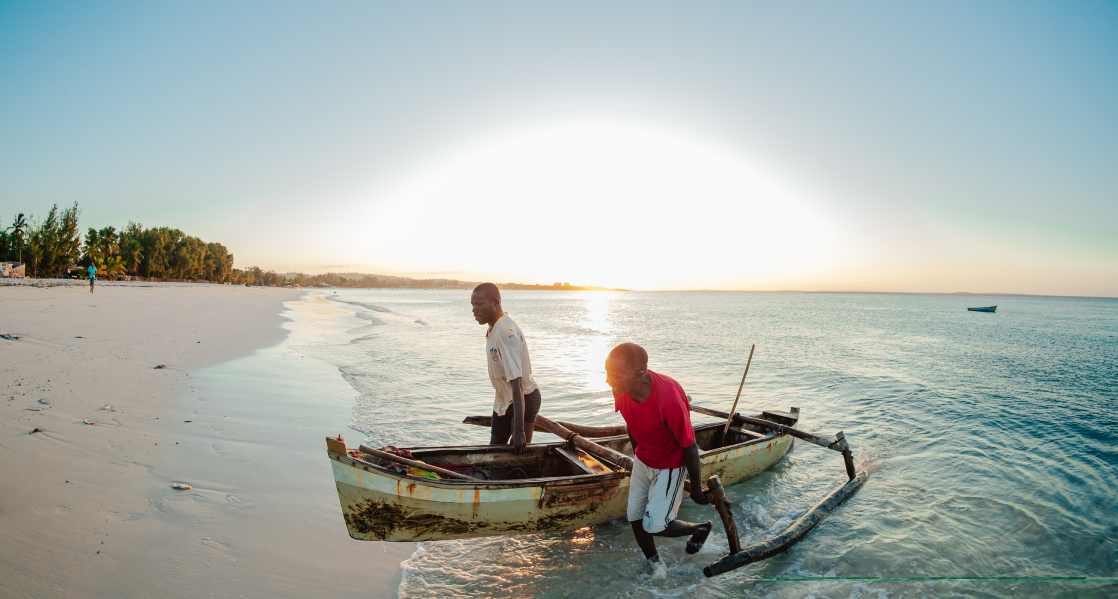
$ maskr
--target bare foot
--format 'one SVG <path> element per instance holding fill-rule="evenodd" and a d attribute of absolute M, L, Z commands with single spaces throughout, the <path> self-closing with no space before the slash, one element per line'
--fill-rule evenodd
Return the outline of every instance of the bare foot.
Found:
<path fill-rule="evenodd" d="M 709 520 L 699 525 L 702 530 L 694 535 L 687 541 L 685 550 L 687 554 L 696 554 L 701 550 L 713 527 L 713 522 Z"/>

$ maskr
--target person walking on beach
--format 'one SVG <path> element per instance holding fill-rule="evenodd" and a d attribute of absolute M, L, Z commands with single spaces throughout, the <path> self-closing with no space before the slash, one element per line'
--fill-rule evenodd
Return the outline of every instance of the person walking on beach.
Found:
<path fill-rule="evenodd" d="M 691 498 L 698 504 L 708 503 L 702 490 L 700 461 L 686 396 L 680 384 L 670 377 L 648 370 L 648 354 L 641 346 L 631 343 L 622 343 L 613 349 L 606 360 L 607 383 L 612 388 L 615 401 L 615 411 L 621 412 L 626 423 L 635 458 L 631 475 L 627 514 L 638 544 L 653 570 L 654 578 L 663 578 L 667 575 L 666 567 L 659 557 L 653 537 L 677 537 L 690 536 L 685 551 L 689 554 L 698 553 L 714 526 L 711 520 L 696 524 L 675 519 L 683 497 L 685 472 L 691 480 Z"/>
<path fill-rule="evenodd" d="M 488 326 L 486 334 L 486 359 L 490 379 L 495 391 L 491 428 L 490 445 L 507 445 L 511 442 L 515 453 L 523 453 L 527 443 L 531 442 L 535 419 L 542 402 L 539 389 L 532 377 L 532 369 L 527 345 L 519 326 L 503 311 L 499 289 L 493 283 L 482 283 L 474 289 L 471 298 L 473 316 L 479 324 Z"/>
<path fill-rule="evenodd" d="M 88 274 L 90 286 L 91 295 L 94 291 L 95 275 L 97 271 L 97 268 L 91 264 L 88 268 Z"/>

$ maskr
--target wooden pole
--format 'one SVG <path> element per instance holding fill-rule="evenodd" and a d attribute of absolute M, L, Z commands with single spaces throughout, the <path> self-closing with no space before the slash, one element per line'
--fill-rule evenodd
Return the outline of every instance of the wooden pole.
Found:
<path fill-rule="evenodd" d="M 720 516 L 726 532 L 730 550 L 730 554 L 738 553 L 741 549 L 739 537 L 735 521 L 725 498 L 725 494 L 718 475 L 712 475 L 707 482 L 707 493 L 713 505 Z"/>
<path fill-rule="evenodd" d="M 554 421 L 558 424 L 570 431 L 578 434 L 584 437 L 592 438 L 622 436 L 626 435 L 628 431 L 625 425 L 604 426 L 600 427 L 582 425 L 561 421 Z M 468 416 L 463 421 L 464 424 L 483 426 L 487 428 L 491 426 L 491 416 Z M 535 431 L 549 433 L 547 429 L 537 424 L 534 428 Z"/>
<path fill-rule="evenodd" d="M 848 444 L 841 432 L 836 435 L 836 441 L 830 441 L 822 437 L 801 431 L 797 429 L 766 420 L 727 413 L 695 405 L 689 404 L 690 411 L 707 415 L 718 418 L 725 418 L 729 417 L 741 424 L 751 424 L 804 440 L 824 448 L 840 452 L 850 449 Z"/>
<path fill-rule="evenodd" d="M 535 423 L 547 431 L 564 439 L 596 458 L 603 459 L 614 464 L 623 469 L 631 472 L 633 467 L 633 460 L 623 454 L 588 440 L 557 423 L 537 413 Z"/>
<path fill-rule="evenodd" d="M 421 461 L 404 458 L 390 453 L 384 452 L 361 444 L 359 450 L 360 452 L 373 455 L 382 459 L 417 468 L 429 471 L 444 477 L 472 481 L 483 482 L 480 479 L 427 464 Z"/>
<path fill-rule="evenodd" d="M 840 504 L 853 494 L 867 478 L 867 474 L 863 471 L 824 498 L 796 520 L 781 534 L 743 548 L 724 557 L 704 568 L 703 573 L 708 578 L 759 561 L 788 550 L 791 546 L 803 539 L 808 533 L 813 528 Z"/>
<path fill-rule="evenodd" d="M 743 386 L 750 366 L 752 357 L 755 349 L 755 344 L 751 345 L 751 349 L 745 370 L 736 396 L 725 425 L 723 430 L 722 437 L 724 441 L 732 420 L 732 415 L 735 413 Z"/>

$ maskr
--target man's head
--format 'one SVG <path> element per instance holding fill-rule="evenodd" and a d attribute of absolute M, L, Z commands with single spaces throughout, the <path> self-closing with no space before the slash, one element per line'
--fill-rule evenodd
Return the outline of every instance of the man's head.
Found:
<path fill-rule="evenodd" d="M 489 283 L 483 283 L 475 287 L 471 296 L 471 304 L 474 317 L 479 324 L 491 325 L 497 321 L 503 313 L 501 305 L 500 293 L 496 285 Z"/>
<path fill-rule="evenodd" d="M 615 347 L 606 359 L 605 366 L 607 374 L 607 382 L 616 393 L 621 394 L 631 392 L 647 373 L 648 354 L 643 348 L 637 344 L 625 342 Z"/>

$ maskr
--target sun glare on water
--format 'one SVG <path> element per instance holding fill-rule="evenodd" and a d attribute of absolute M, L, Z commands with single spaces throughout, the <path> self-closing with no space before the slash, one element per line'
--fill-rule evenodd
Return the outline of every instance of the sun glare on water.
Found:
<path fill-rule="evenodd" d="M 822 270 L 836 257 L 835 237 L 821 206 L 772 168 L 732 148 L 681 130 L 636 121 L 598 118 L 558 121 L 511 131 L 458 149 L 400 176 L 397 184 L 376 191 L 362 201 L 360 224 L 375 227 L 355 250 L 399 270 L 469 272 L 510 281 L 587 284 L 636 288 L 746 287 L 776 284 Z"/>

